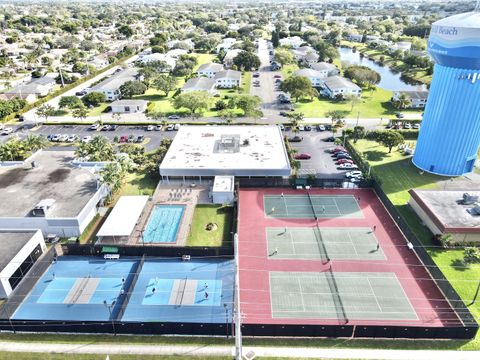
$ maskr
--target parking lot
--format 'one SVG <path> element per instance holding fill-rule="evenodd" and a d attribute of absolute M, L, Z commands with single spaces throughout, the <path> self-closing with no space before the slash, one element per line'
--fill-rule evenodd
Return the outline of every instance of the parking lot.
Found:
<path fill-rule="evenodd" d="M 113 140 L 116 136 L 119 140 L 123 136 L 128 136 L 132 135 L 136 137 L 141 135 L 145 136 L 144 144 L 147 151 L 155 150 L 160 144 L 162 139 L 167 138 L 173 138 L 177 132 L 173 131 L 158 131 L 154 130 L 150 131 L 146 131 L 146 126 L 120 126 L 114 131 L 89 130 L 90 125 L 44 125 L 32 130 L 31 133 L 39 135 L 47 136 L 52 134 L 67 135 L 75 135 L 80 139 L 85 136 L 90 136 L 92 137 L 98 135 L 104 136 L 111 140 Z M 29 130 L 22 129 L 14 132 L 18 137 L 23 138 L 27 136 Z M 12 135 L 0 137 L 2 142 L 7 141 Z"/>
<path fill-rule="evenodd" d="M 297 150 L 298 154 L 305 153 L 310 154 L 311 158 L 307 160 L 299 160 L 301 164 L 300 173 L 305 174 L 314 174 L 317 178 L 336 179 L 341 179 L 345 178 L 345 174 L 351 170 L 339 170 L 329 150 L 336 147 L 333 142 L 326 142 L 325 139 L 332 136 L 331 131 L 318 131 L 313 128 L 312 131 L 300 131 L 297 135 L 304 138 L 301 142 L 290 142 L 291 146 Z M 292 137 L 295 135 L 289 130 L 284 131 L 288 138 Z"/>

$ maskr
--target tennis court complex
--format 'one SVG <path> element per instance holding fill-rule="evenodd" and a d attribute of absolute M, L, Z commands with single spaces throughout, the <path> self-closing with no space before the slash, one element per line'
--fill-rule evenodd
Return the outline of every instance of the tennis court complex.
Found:
<path fill-rule="evenodd" d="M 289 194 L 281 195 L 264 195 L 264 206 L 265 216 L 276 218 L 344 218 L 364 218 L 356 198 L 352 195 L 315 195 L 306 193 L 295 195 Z"/>
<path fill-rule="evenodd" d="M 319 273 L 307 272 L 270 272 L 270 293 L 273 318 L 307 318 L 338 319 L 340 323 L 347 323 L 351 320 L 418 320 L 417 316 L 402 287 L 394 273 L 367 273 L 335 272 L 328 271 Z"/>
<path fill-rule="evenodd" d="M 332 260 L 385 260 L 386 258 L 371 228 L 330 228 L 308 227 L 294 227 L 276 228 L 268 227 L 266 230 L 269 257 L 272 259 L 320 259 L 325 261 Z"/>

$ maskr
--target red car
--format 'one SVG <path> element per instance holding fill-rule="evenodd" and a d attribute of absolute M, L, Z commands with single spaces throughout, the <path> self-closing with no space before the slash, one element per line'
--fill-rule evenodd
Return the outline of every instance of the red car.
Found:
<path fill-rule="evenodd" d="M 347 152 L 345 151 L 347 150 L 342 147 L 337 147 L 333 149 L 332 148 L 331 153 L 334 154 L 340 152 Z"/>
<path fill-rule="evenodd" d="M 349 164 L 353 164 L 353 160 L 347 159 L 339 159 L 337 162 L 337 164 L 341 164 L 345 163 Z"/>
<path fill-rule="evenodd" d="M 301 154 L 296 154 L 294 157 L 295 159 L 300 160 L 304 160 L 311 159 L 311 155 L 307 153 L 299 153 Z"/>
<path fill-rule="evenodd" d="M 121 136 L 119 140 L 119 143 L 124 143 L 128 142 L 128 136 Z"/>
<path fill-rule="evenodd" d="M 275 79 L 279 79 L 283 76 L 279 75 L 275 75 L 274 77 Z"/>

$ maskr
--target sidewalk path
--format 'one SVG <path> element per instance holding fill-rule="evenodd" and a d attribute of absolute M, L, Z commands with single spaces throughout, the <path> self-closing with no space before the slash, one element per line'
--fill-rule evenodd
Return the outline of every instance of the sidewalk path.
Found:
<path fill-rule="evenodd" d="M 226 346 L 200 345 L 196 346 L 162 345 L 114 344 L 88 344 L 33 343 L 23 342 L 0 342 L 0 351 L 15 352 L 54 353 L 94 354 L 161 355 L 194 356 L 234 356 L 234 346 Z M 439 360 L 476 360 L 480 358 L 480 351 L 453 351 L 417 350 L 343 349 L 306 348 L 298 347 L 291 348 L 283 347 L 247 347 L 243 348 L 243 355 L 253 350 L 257 357 L 277 357 L 292 358 L 299 357 L 303 358 L 360 359 L 414 360 L 428 360 L 432 359 Z"/>

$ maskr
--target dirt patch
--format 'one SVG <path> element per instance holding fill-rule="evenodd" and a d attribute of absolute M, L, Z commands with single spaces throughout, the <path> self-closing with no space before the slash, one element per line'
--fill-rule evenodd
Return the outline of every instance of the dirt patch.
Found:
<path fill-rule="evenodd" d="M 67 168 L 59 168 L 61 169 L 57 169 L 49 173 L 48 176 L 49 182 L 54 183 L 61 182 L 65 181 L 68 177 L 71 171 L 71 169 Z"/>
<path fill-rule="evenodd" d="M 9 186 L 17 183 L 21 183 L 28 173 L 28 170 L 23 168 L 14 168 L 5 173 L 4 175 L 0 177 L 0 188 L 5 188 Z"/>
<path fill-rule="evenodd" d="M 215 223 L 209 223 L 205 225 L 205 230 L 208 231 L 212 232 L 217 230 L 218 229 L 218 225 Z"/>

